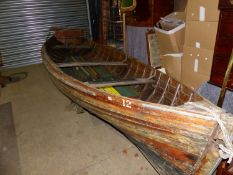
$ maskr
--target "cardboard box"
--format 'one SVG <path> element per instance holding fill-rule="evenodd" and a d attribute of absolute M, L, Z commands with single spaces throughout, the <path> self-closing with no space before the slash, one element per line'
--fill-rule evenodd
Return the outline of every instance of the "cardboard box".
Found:
<path fill-rule="evenodd" d="M 190 71 L 200 74 L 210 76 L 211 72 L 212 65 L 213 59 L 213 53 L 215 53 L 211 50 L 203 49 L 199 49 L 185 46 L 184 49 L 184 54 L 182 60 L 182 73 L 184 69 L 185 70 Z"/>
<path fill-rule="evenodd" d="M 185 40 L 184 45 L 186 46 L 199 48 L 204 49 L 214 50 L 216 39 L 217 30 L 218 26 L 218 22 L 203 22 L 193 21 L 189 21 L 187 22 L 186 23 L 185 36 Z"/>
<path fill-rule="evenodd" d="M 183 55 L 183 53 L 179 53 L 177 54 L 167 54 L 160 57 L 161 66 L 164 68 L 165 68 L 167 74 L 173 78 L 179 81 L 181 80 L 181 59 Z"/>
<path fill-rule="evenodd" d="M 213 51 L 205 49 L 199 49 L 185 46 L 184 49 L 184 54 L 182 60 L 182 67 L 181 78 L 181 82 L 190 87 L 195 89 L 200 86 L 204 82 L 209 80 L 211 72 L 213 57 Z"/>
<path fill-rule="evenodd" d="M 186 20 L 186 13 L 184 12 L 174 12 L 166 16 L 165 17 L 165 18 L 170 19 L 176 19 L 184 21 Z"/>
<path fill-rule="evenodd" d="M 157 23 L 157 27 L 155 27 L 155 29 L 157 33 L 158 39 L 158 43 L 160 54 L 161 55 L 163 55 L 169 53 L 178 53 L 182 52 L 183 49 L 185 29 L 185 22 L 183 21 L 185 16 L 184 12 L 175 12 L 161 19 L 160 22 Z M 158 27 L 159 25 L 160 27 L 160 28 Z"/>
<path fill-rule="evenodd" d="M 171 31 L 161 31 L 157 30 L 158 42 L 159 49 L 160 55 L 162 55 L 170 53 L 179 53 L 183 51 L 184 39 L 185 31 L 184 29 L 185 25 L 183 25 L 179 27 L 179 29 Z"/>
<path fill-rule="evenodd" d="M 218 21 L 219 19 L 219 13 L 218 6 L 219 0 L 188 0 L 187 9 L 187 16 L 186 21 Z"/>
<path fill-rule="evenodd" d="M 188 87 L 194 90 L 196 90 L 198 88 L 204 83 L 208 81 L 209 81 L 210 77 L 208 76 L 195 73 L 191 72 L 188 72 L 184 74 L 182 72 L 181 82 Z"/>

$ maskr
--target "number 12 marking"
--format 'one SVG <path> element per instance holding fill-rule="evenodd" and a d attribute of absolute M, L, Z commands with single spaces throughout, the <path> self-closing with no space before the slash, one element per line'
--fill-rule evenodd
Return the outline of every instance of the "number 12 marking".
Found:
<path fill-rule="evenodd" d="M 133 103 L 129 100 L 122 99 L 122 103 L 123 107 L 132 108 L 131 104 Z"/>

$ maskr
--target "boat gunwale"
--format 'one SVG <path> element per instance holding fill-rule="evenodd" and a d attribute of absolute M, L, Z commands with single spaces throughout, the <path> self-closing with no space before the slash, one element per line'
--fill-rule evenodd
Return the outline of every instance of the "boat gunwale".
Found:
<path fill-rule="evenodd" d="M 189 109 L 181 107 L 179 106 L 184 106 L 187 102 L 182 105 L 176 106 L 171 106 L 157 103 L 149 102 L 138 99 L 130 98 L 131 97 L 119 96 L 114 94 L 110 94 L 106 92 L 99 90 L 95 87 L 91 87 L 90 85 L 78 80 L 71 76 L 65 73 L 52 61 L 47 52 L 45 45 L 43 45 L 42 48 L 42 54 L 46 54 L 44 58 L 43 56 L 43 61 L 50 73 L 59 80 L 73 88 L 82 92 L 90 95 L 96 97 L 98 93 L 98 95 L 106 98 L 110 97 L 114 97 L 115 101 L 124 99 L 126 100 L 130 100 L 136 106 L 152 111 L 156 111 L 161 110 L 178 115 L 182 113 L 186 116 L 196 118 L 202 119 L 207 121 L 212 120 L 214 120 L 214 118 L 211 119 L 211 115 L 206 111 L 197 111 L 193 109 Z M 208 105 L 213 106 L 213 104 L 201 96 L 199 96 L 203 99 L 197 102 L 201 102 L 203 101 L 207 103 Z M 195 94 L 197 93 L 184 85 L 187 88 Z M 131 110 L 130 108 L 126 108 L 124 109 Z M 48 67 L 50 66 L 53 70 L 52 70 Z M 44 62 L 45 60 L 47 63 Z M 65 78 L 60 78 L 63 77 Z M 142 112 L 144 111 L 139 111 Z"/>
<path fill-rule="evenodd" d="M 139 110 L 142 109 L 146 109 L 148 113 L 148 111 L 150 111 L 154 112 L 164 110 L 163 112 L 173 114 L 174 116 L 179 115 L 177 116 L 187 117 L 195 119 L 199 119 L 204 121 L 208 121 L 210 120 L 214 121 L 215 125 L 217 123 L 213 117 L 212 119 L 210 113 L 206 111 L 202 111 L 180 107 L 180 106 L 184 106 L 186 103 L 183 104 L 178 106 L 172 106 L 156 103 L 149 102 L 141 100 L 123 96 L 119 96 L 102 91 L 89 85 L 84 83 L 84 82 L 78 80 L 62 71 L 57 65 L 50 57 L 44 44 L 42 48 L 42 53 L 43 61 L 47 69 L 52 76 L 56 79 L 62 83 L 84 95 L 88 95 L 90 98 L 97 98 L 97 101 L 98 100 L 103 99 L 106 101 L 111 101 L 107 98 L 112 96 L 113 101 L 117 102 L 116 106 L 118 107 L 122 107 L 119 102 L 123 99 L 126 100 L 130 100 L 133 104 L 135 107 L 131 108 L 133 109 L 127 108 L 123 108 L 126 110 L 143 113 L 146 114 L 144 110 Z M 202 100 L 196 102 L 206 102 L 204 103 L 208 105 L 208 108 L 215 107 L 216 109 L 216 106 L 201 96 Z M 199 165 L 192 170 L 191 174 L 195 173 L 200 167 L 201 169 L 206 166 L 203 163 L 204 167 Z M 212 138 L 212 136 L 211 138 L 212 133 L 209 133 L 208 142 L 210 142 Z M 189 88 L 187 88 L 191 91 L 195 94 L 196 94 L 196 92 Z M 197 162 L 202 161 L 201 157 L 198 158 L 201 159 Z M 146 106 L 151 106 L 148 108 L 144 107 Z M 213 131 L 217 127 L 213 127 Z M 202 156 L 206 156 L 206 153 L 202 155 Z M 155 116 L 156 115 L 149 113 L 153 116 Z M 207 149 L 207 145 L 205 149 Z M 99 99 L 97 97 L 101 98 Z"/>

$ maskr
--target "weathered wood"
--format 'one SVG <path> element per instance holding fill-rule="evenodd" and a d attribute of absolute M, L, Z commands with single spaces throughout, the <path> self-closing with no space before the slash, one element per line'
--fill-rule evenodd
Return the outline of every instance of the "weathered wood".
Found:
<path fill-rule="evenodd" d="M 153 79 L 139 78 L 140 79 L 132 80 L 119 81 L 115 82 L 108 82 L 94 83 L 88 82 L 85 84 L 90 84 L 90 86 L 97 88 L 107 87 L 116 86 L 120 86 L 135 85 L 141 84 L 154 83 L 154 80 Z"/>
<path fill-rule="evenodd" d="M 54 31 L 54 34 L 57 39 L 57 40 L 66 45 L 69 44 L 80 44 L 82 43 L 84 38 L 87 34 L 87 31 L 86 31 L 82 29 L 67 29 L 59 27 L 52 27 L 51 26 L 50 31 Z"/>
<path fill-rule="evenodd" d="M 139 90 L 141 91 L 141 93 L 139 98 L 141 99 L 144 98 L 145 100 L 144 96 L 146 91 L 147 91 L 148 87 L 149 84 L 145 84 L 143 88 Z M 156 76 L 157 72 L 155 71 L 154 73 L 151 69 L 149 75 L 152 76 Z M 143 77 L 145 77 L 145 73 L 146 67 L 143 72 Z"/>
<path fill-rule="evenodd" d="M 192 101 L 193 95 L 193 93 L 191 93 L 189 97 L 189 98 L 188 102 Z"/>
<path fill-rule="evenodd" d="M 56 65 L 59 65 L 57 66 L 61 68 L 68 67 L 75 67 L 90 66 L 127 66 L 127 64 L 122 62 L 74 62 L 70 63 L 60 63 Z"/>
<path fill-rule="evenodd" d="M 221 140 L 222 138 L 216 121 L 210 118 L 212 113 L 199 108 L 192 104 L 196 103 L 211 109 L 216 107 L 200 96 L 195 92 L 169 77 L 148 66 L 138 62 L 130 58 L 126 61 L 129 66 L 92 66 L 70 67 L 70 69 L 61 69 L 53 62 L 57 62 L 53 55 L 57 56 L 67 50 L 54 49 L 51 47 L 58 43 L 55 37 L 48 39 L 42 50 L 42 55 L 45 66 L 52 76 L 55 83 L 60 90 L 66 95 L 81 106 L 91 112 L 113 125 L 121 131 L 146 146 L 150 150 L 151 158 L 154 158 L 153 165 L 157 169 L 159 164 L 161 172 L 167 175 L 173 174 L 178 175 L 204 175 L 213 170 L 213 166 L 219 161 L 218 147 L 214 140 Z M 82 54 L 84 59 L 79 61 L 83 63 L 94 63 L 104 61 L 109 63 L 116 62 L 123 62 L 122 53 L 114 52 L 106 46 L 96 44 L 96 51 L 91 50 L 86 53 Z M 222 121 L 227 124 L 227 128 L 229 132 L 233 129 L 233 117 L 229 114 L 223 114 Z M 88 72 L 87 80 L 79 74 L 87 75 L 85 72 L 80 71 L 81 68 Z M 73 50 L 68 53 L 74 56 L 78 53 Z M 113 96 L 115 90 L 121 94 Z M 100 76 L 96 78 L 93 72 L 95 72 Z M 63 63 L 70 61 L 67 58 Z M 95 53 L 98 53 L 98 57 L 95 57 Z M 185 104 L 190 101 L 194 103 Z M 153 78 L 149 76 L 154 74 Z M 106 89 L 112 89 L 108 92 Z M 128 93 L 133 90 L 133 93 Z"/>
<path fill-rule="evenodd" d="M 229 164 L 228 164 L 226 160 L 223 160 L 220 164 L 218 168 L 217 169 L 216 175 L 232 175 L 233 173 L 233 163 Z"/>
<path fill-rule="evenodd" d="M 177 98 L 178 93 L 181 86 L 180 82 L 177 87 L 173 98 L 171 104 L 171 106 L 174 106 L 175 101 Z"/>
<path fill-rule="evenodd" d="M 73 45 L 56 45 L 55 44 L 54 49 L 90 49 L 94 48 L 90 46 L 84 46 L 86 45 L 81 46 Z"/>
<path fill-rule="evenodd" d="M 159 71 L 159 76 L 156 83 L 153 91 L 147 99 L 147 101 L 150 101 L 152 99 L 156 92 L 157 88 L 159 84 L 162 73 L 160 72 Z"/>
<path fill-rule="evenodd" d="M 169 84 L 170 80 L 170 76 L 167 81 L 166 85 L 162 94 L 158 102 L 159 103 L 161 103 L 164 98 L 165 94 L 167 91 Z"/>

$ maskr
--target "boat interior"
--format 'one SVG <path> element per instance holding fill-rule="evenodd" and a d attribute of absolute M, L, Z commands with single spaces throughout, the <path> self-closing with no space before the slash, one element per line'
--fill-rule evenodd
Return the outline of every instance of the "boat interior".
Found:
<path fill-rule="evenodd" d="M 84 39 L 80 39 L 78 43 L 70 42 L 63 44 L 60 40 L 53 36 L 46 43 L 46 49 L 49 56 L 65 74 L 67 74 L 76 79 L 102 91 L 116 95 L 124 96 L 149 102 L 172 106 L 177 106 L 182 105 L 187 102 L 201 101 L 203 98 L 190 89 L 180 83 L 174 79 L 152 67 L 144 64 L 128 56 L 112 47 L 102 45 L 92 42 L 87 41 Z"/>

